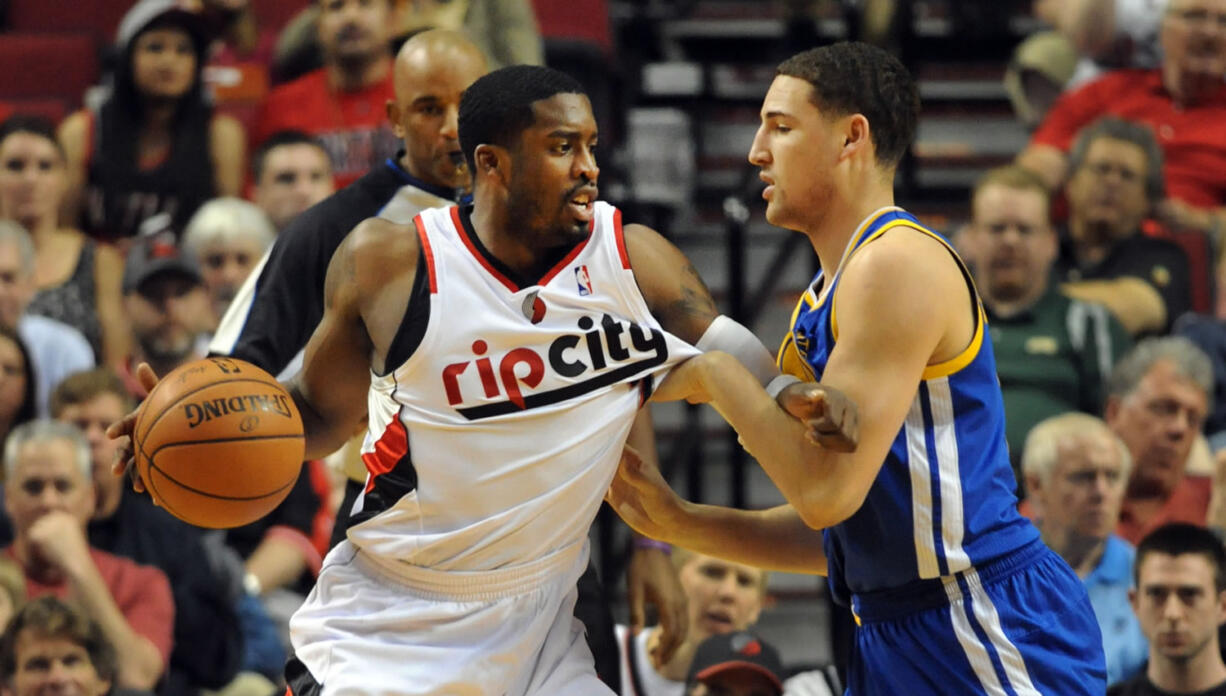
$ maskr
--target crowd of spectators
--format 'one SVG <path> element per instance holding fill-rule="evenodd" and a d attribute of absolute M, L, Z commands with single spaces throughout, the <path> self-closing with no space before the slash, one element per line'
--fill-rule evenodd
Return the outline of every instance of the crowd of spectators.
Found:
<path fill-rule="evenodd" d="M 329 542 L 341 492 L 361 486 L 361 475 L 310 462 L 282 506 L 264 521 L 226 532 L 196 529 L 172 517 L 109 473 L 117 445 L 102 432 L 146 395 L 134 368 L 145 361 L 160 375 L 233 341 L 222 317 L 247 308 L 255 280 L 267 263 L 283 270 L 315 247 L 277 248 L 279 238 L 336 246 L 357 209 L 401 222 L 407 211 L 463 199 L 464 169 L 450 155 L 457 136 L 439 124 L 454 105 L 418 102 L 413 89 L 438 64 L 396 58 L 404 38 L 431 26 L 467 32 L 485 53 L 486 67 L 452 46 L 453 73 L 544 59 L 529 0 L 406 3 L 395 0 L 310 1 L 281 33 L 259 26 L 247 0 L 137 0 L 117 28 L 114 64 L 97 99 L 58 123 L 20 112 L 0 122 L 0 437 L 5 443 L 0 568 L 0 680 L 15 694 L 31 693 L 54 679 L 74 681 L 85 693 L 272 694 L 278 689 L 287 648 L 286 619 L 309 589 Z M 1114 694 L 1215 693 L 1226 688 L 1217 629 L 1226 614 L 1226 553 L 1210 530 L 1226 529 L 1226 176 L 1226 0 L 1038 0 L 1034 10 L 1052 29 L 1021 44 L 1008 85 L 1032 139 L 1013 164 L 986 172 L 970 192 L 956 241 L 982 297 L 997 361 L 1021 509 L 1084 581 L 1101 625 Z M 749 632 L 767 600 L 764 572 L 677 550 L 672 559 L 691 604 L 690 636 L 668 664 L 651 663 L 653 633 L 618 629 L 621 681 L 642 693 L 836 693 L 838 676 L 815 672 L 788 680 L 773 650 Z M 1174 626 L 1205 638 L 1195 654 L 1154 638 Z M 274 363 L 292 371 L 297 338 Z M 294 220 L 325 199 L 311 215 L 316 235 Z"/>

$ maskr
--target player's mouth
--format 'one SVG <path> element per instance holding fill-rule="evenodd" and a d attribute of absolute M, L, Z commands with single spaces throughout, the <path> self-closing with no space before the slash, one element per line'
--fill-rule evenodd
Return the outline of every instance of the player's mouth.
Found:
<path fill-rule="evenodd" d="M 767 184 L 766 188 L 762 191 L 762 198 L 769 201 L 773 196 L 775 188 L 775 183 L 772 177 L 764 173 L 760 173 L 759 176 L 760 180 Z"/>
<path fill-rule="evenodd" d="M 594 212 L 594 204 L 596 200 L 598 191 L 595 187 L 585 187 L 569 199 L 568 203 L 574 215 L 576 220 L 582 223 L 590 223 L 593 218 Z"/>

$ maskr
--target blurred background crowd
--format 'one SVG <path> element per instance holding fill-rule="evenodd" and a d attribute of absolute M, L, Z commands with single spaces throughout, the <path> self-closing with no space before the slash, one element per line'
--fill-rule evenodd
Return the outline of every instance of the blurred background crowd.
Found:
<path fill-rule="evenodd" d="M 919 79 L 923 106 L 919 135 L 896 181 L 899 203 L 951 238 L 969 263 L 990 319 L 1022 509 L 1084 580 L 1101 622 L 1111 681 L 1134 679 L 1170 651 L 1149 641 L 1160 628 L 1134 594 L 1136 544 L 1175 523 L 1221 531 L 1226 522 L 1226 0 L 183 0 L 0 0 L 0 363 L 0 437 L 5 438 L 0 617 L 19 616 L 0 645 L 0 677 L 12 690 L 23 672 L 23 630 L 87 651 L 100 691 L 267 694 L 279 689 L 287 645 L 286 622 L 319 569 L 344 490 L 346 456 L 308 463 L 288 499 L 265 521 L 223 533 L 192 528 L 164 513 L 109 474 L 116 446 L 102 431 L 146 396 L 132 370 L 147 361 L 159 375 L 205 354 L 224 314 L 280 235 L 304 211 L 387 163 L 407 162 L 411 182 L 448 200 L 464 193 L 412 170 L 414 141 L 393 61 L 402 42 L 425 28 L 446 28 L 467 34 L 493 68 L 518 63 L 546 64 L 574 74 L 587 88 L 601 127 L 602 197 L 670 236 L 698 265 L 724 310 L 773 345 L 815 268 L 801 236 L 765 224 L 756 171 L 744 161 L 775 64 L 797 50 L 850 38 L 894 50 Z M 695 640 L 754 627 L 781 649 L 767 671 L 810 674 L 789 683 L 788 694 L 835 692 L 854 626 L 815 578 L 788 577 L 675 551 L 673 560 L 690 601 Z M 661 465 L 689 498 L 757 508 L 782 501 L 716 416 L 693 407 L 655 408 Z M 657 667 L 632 659 L 648 650 L 650 631 L 633 640 L 621 632 L 623 694 L 681 694 L 695 657 Z M 594 532 L 605 582 L 617 585 L 630 535 L 604 512 Z M 1216 551 L 1202 636 L 1217 654 L 1216 626 L 1226 615 L 1226 571 Z M 1156 553 L 1182 554 L 1158 535 Z"/>

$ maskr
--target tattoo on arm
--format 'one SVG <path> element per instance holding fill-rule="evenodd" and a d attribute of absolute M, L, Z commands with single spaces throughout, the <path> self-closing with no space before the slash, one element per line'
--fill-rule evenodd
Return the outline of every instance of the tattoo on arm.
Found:
<path fill-rule="evenodd" d="M 686 322 L 695 319 L 710 321 L 720 314 L 712 298 L 709 290 L 692 264 L 687 264 L 682 270 L 680 281 L 680 291 L 678 296 L 666 307 L 665 312 L 677 322 Z"/>

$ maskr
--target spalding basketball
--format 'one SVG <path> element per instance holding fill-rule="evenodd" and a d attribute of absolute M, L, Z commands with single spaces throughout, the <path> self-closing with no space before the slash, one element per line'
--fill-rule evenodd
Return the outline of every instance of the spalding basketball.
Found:
<path fill-rule="evenodd" d="M 201 527 L 229 528 L 252 523 L 272 511 L 288 494 L 299 476 L 305 449 L 303 423 L 292 398 L 273 376 L 249 363 L 231 358 L 208 358 L 183 365 L 162 378 L 142 405 L 132 435 L 137 470 L 154 501 L 182 520 Z"/>

